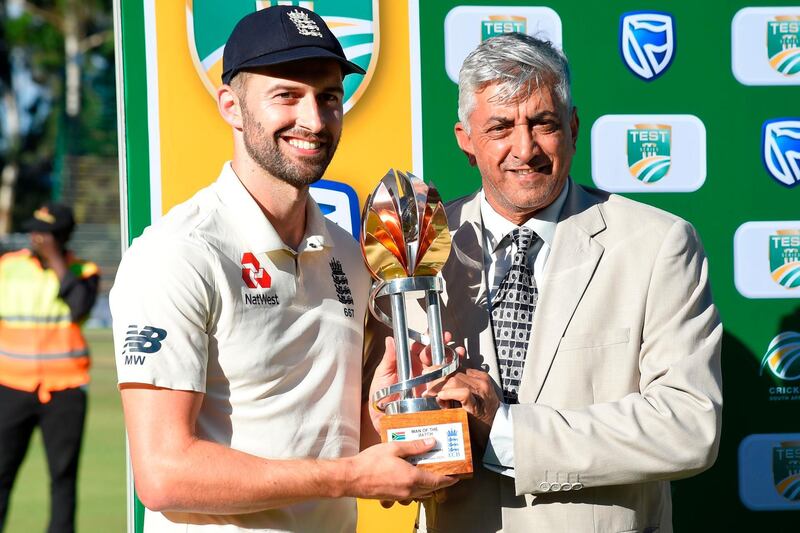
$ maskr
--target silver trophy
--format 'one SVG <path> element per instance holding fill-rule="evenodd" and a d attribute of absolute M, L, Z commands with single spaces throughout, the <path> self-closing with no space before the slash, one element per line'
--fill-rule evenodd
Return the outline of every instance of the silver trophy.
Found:
<path fill-rule="evenodd" d="M 405 428 L 417 436 L 437 436 L 442 430 L 443 453 L 428 462 L 438 464 L 435 470 L 455 474 L 472 473 L 466 412 L 462 409 L 441 409 L 435 398 L 416 395 L 414 391 L 433 381 L 450 375 L 458 369 L 459 361 L 454 351 L 445 347 L 441 323 L 440 296 L 443 286 L 439 273 L 450 253 L 451 239 L 444 208 L 438 191 L 413 174 L 390 170 L 367 199 L 362 218 L 361 246 L 365 261 L 375 280 L 369 302 L 370 312 L 381 322 L 392 328 L 396 346 L 398 382 L 375 392 L 372 399 L 373 407 L 386 413 L 381 422 L 383 440 L 405 440 Z M 406 313 L 406 294 L 423 292 L 427 310 L 428 335 L 409 328 Z M 419 376 L 412 376 L 410 346 L 412 340 L 430 346 L 433 365 L 431 371 Z M 391 318 L 377 304 L 377 300 L 389 297 L 391 309 Z M 385 398 L 396 395 L 399 399 L 383 402 Z"/>

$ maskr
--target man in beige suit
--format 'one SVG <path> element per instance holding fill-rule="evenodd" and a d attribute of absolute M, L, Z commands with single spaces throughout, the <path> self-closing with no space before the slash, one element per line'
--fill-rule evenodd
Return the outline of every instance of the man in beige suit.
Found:
<path fill-rule="evenodd" d="M 444 270 L 443 320 L 455 343 L 466 347 L 465 371 L 455 375 L 439 390 L 439 400 L 458 400 L 470 413 L 476 472 L 473 478 L 446 489 L 445 497 L 426 501 L 417 525 L 422 532 L 573 532 L 672 531 L 669 480 L 691 476 L 709 467 L 716 458 L 720 431 L 721 401 L 720 344 L 722 328 L 710 294 L 707 261 L 695 230 L 686 222 L 664 211 L 574 183 L 568 176 L 580 123 L 571 102 L 567 59 L 548 43 L 517 33 L 485 40 L 465 61 L 459 79 L 459 122 L 455 128 L 458 145 L 482 175 L 482 189 L 449 205 L 447 212 L 454 245 Z M 419 327 L 422 312 L 410 310 Z"/>

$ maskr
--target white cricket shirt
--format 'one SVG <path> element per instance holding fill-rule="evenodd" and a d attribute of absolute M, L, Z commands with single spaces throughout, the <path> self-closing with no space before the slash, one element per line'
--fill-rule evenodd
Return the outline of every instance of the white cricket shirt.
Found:
<path fill-rule="evenodd" d="M 136 239 L 122 260 L 111 295 L 118 383 L 142 383 L 171 389 L 197 391 L 205 394 L 196 428 L 199 437 L 261 457 L 277 459 L 346 457 L 358 454 L 363 323 L 370 281 L 356 241 L 345 231 L 324 218 L 314 200 L 308 200 L 306 234 L 296 253 L 285 244 L 227 163 L 217 181 L 171 211 Z M 217 515 L 145 512 L 145 532 L 287 531 L 354 532 L 357 508 L 353 498 L 312 501 L 273 510 L 241 515 Z"/>

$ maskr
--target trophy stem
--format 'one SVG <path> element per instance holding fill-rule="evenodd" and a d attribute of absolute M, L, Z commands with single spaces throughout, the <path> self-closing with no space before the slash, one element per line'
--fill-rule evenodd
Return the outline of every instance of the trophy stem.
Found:
<path fill-rule="evenodd" d="M 426 291 L 427 297 L 427 317 L 432 359 L 433 365 L 441 365 L 444 361 L 444 354 L 443 335 L 441 323 L 440 300 L 438 292 L 434 290 Z"/>
<path fill-rule="evenodd" d="M 411 376 L 410 359 L 410 353 L 408 337 L 408 326 L 406 316 L 406 309 L 404 295 L 403 293 L 390 294 L 390 299 L 392 311 L 392 318 L 396 352 L 397 368 L 400 382 L 409 380 Z M 412 398 L 412 391 L 403 391 L 401 394 L 401 399 L 407 399 Z"/>

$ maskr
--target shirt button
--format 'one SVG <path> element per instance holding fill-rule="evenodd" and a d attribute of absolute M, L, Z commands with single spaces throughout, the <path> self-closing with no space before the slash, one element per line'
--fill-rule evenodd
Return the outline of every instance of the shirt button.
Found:
<path fill-rule="evenodd" d="M 540 489 L 544 491 L 548 491 L 550 488 L 550 484 L 547 482 L 541 482 L 539 486 Z"/>

